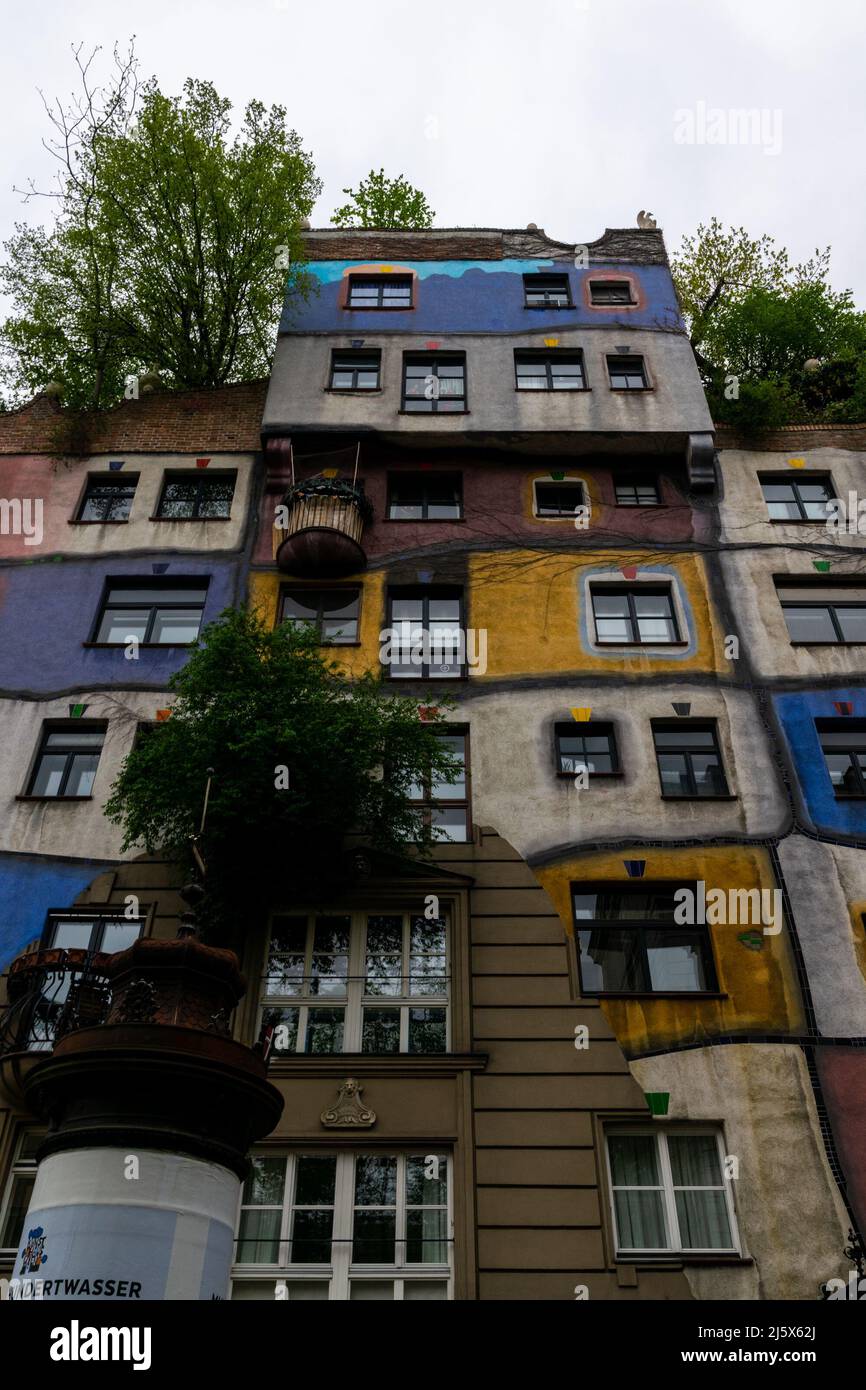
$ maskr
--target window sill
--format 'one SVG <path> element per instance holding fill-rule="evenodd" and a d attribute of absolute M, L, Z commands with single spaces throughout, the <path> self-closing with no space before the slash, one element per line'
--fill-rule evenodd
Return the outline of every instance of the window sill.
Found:
<path fill-rule="evenodd" d="M 600 650 L 610 650 L 627 649 L 631 650 L 668 649 L 686 648 L 690 645 L 687 641 L 665 642 L 660 641 L 640 642 L 603 642 L 596 640 L 595 646 Z"/>
<path fill-rule="evenodd" d="M 589 387 L 571 388 L 564 388 L 556 389 L 551 387 L 537 388 L 533 387 L 531 388 L 518 386 L 514 388 L 515 393 L 520 394 L 541 396 L 545 395 L 560 396 L 571 396 L 583 394 L 590 394 L 593 389 Z"/>
<path fill-rule="evenodd" d="M 641 388 L 619 387 L 609 386 L 610 391 L 618 394 L 629 395 L 641 395 L 654 392 L 655 387 L 647 386 Z"/>
<path fill-rule="evenodd" d="M 608 772 L 589 772 L 590 782 L 599 779 L 622 779 L 625 775 L 624 770 Z M 579 772 L 572 772 L 558 771 L 554 774 L 558 779 L 572 781 L 575 777 L 579 775 Z"/>
<path fill-rule="evenodd" d="M 542 312 L 573 311 L 577 306 L 573 303 L 565 304 L 553 304 L 549 305 L 529 304 L 524 304 L 524 308 L 528 311 L 533 312 Z"/>
<path fill-rule="evenodd" d="M 149 516 L 147 519 L 152 522 L 183 524 L 199 523 L 226 522 L 230 521 L 232 517 L 178 517 L 156 516 Z"/>
<path fill-rule="evenodd" d="M 272 1053 L 269 1065 L 269 1075 L 287 1076 L 292 1073 L 308 1076 L 332 1076 L 344 1079 L 347 1074 L 366 1076 L 388 1074 L 415 1076 L 419 1074 L 447 1075 L 453 1076 L 466 1071 L 480 1072 L 486 1069 L 489 1059 L 486 1053 L 460 1053 L 450 1052 L 431 1054 L 402 1053 L 398 1054 L 367 1054 L 345 1052 L 332 1054 L 312 1054 L 300 1053 L 289 1055 Z"/>
<path fill-rule="evenodd" d="M 97 526 L 120 525 L 125 525 L 129 524 L 129 519 L 112 519 L 100 520 L 80 519 L 74 518 L 68 520 L 67 524 L 73 526 Z"/>
<path fill-rule="evenodd" d="M 355 305 L 347 304 L 343 306 L 344 311 L 351 312 L 385 313 L 394 312 L 411 312 L 417 307 L 413 304 L 405 305 Z"/>
<path fill-rule="evenodd" d="M 384 517 L 380 519 L 384 523 L 392 524 L 433 525 L 464 524 L 466 520 L 464 516 L 452 518 L 400 518 Z"/>
<path fill-rule="evenodd" d="M 155 650 L 190 649 L 196 645 L 198 641 L 190 643 L 148 643 L 138 642 L 138 650 Z M 129 641 L 120 643 L 82 642 L 82 647 L 92 649 L 122 651 L 129 645 Z"/>
<path fill-rule="evenodd" d="M 373 396 L 383 394 L 383 387 L 371 388 L 336 388 L 328 386 L 324 388 L 325 394 L 330 394 L 350 396 Z"/>
<path fill-rule="evenodd" d="M 755 1263 L 752 1258 L 733 1251 L 698 1253 L 687 1251 L 659 1251 L 658 1253 L 642 1252 L 631 1254 L 618 1252 L 614 1261 L 614 1265 L 629 1265 L 641 1267 L 664 1265 L 718 1265 L 751 1266 Z"/>
<path fill-rule="evenodd" d="M 631 992 L 592 991 L 582 988 L 581 995 L 590 998 L 634 1000 L 673 999 L 704 1000 L 725 1000 L 729 998 L 728 994 L 715 991 L 665 991 Z M 584 929 L 578 919 L 575 925 L 578 930 Z M 614 923 L 605 925 L 618 925 Z"/>
<path fill-rule="evenodd" d="M 695 796 L 667 794 L 661 793 L 661 799 L 666 802 L 696 802 L 694 803 L 707 802 L 715 803 L 722 802 L 733 802 L 739 799 L 736 795 L 730 794 L 722 794 L 710 796 L 703 796 L 699 795 Z"/>
<path fill-rule="evenodd" d="M 793 647 L 804 647 L 808 648 L 815 647 L 853 647 L 866 645 L 864 642 L 831 641 L 817 641 L 813 642 L 797 641 L 791 641 L 790 645 Z"/>
<path fill-rule="evenodd" d="M 464 415 L 471 413 L 468 409 L 438 412 L 439 411 L 416 411 L 401 409 L 397 411 L 397 415 L 402 415 L 418 417 L 426 416 L 441 417 L 452 417 Z"/>
<path fill-rule="evenodd" d="M 73 796 L 59 796 L 55 797 L 49 796 L 29 795 L 17 795 L 14 799 L 20 802 L 38 802 L 54 804 L 58 803 L 81 802 L 85 802 L 94 800 L 93 795 Z"/>

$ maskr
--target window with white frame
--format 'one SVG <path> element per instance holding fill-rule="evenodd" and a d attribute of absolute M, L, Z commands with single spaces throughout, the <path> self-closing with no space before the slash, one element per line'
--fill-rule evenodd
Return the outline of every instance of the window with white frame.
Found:
<path fill-rule="evenodd" d="M 262 990 L 262 1025 L 275 1027 L 274 1046 L 277 1053 L 329 1054 L 346 1052 L 374 1054 L 413 1053 L 417 1054 L 444 1053 L 449 1048 L 449 995 L 448 934 L 445 918 L 393 911 L 378 913 L 364 912 L 333 915 L 275 915 Z"/>
<path fill-rule="evenodd" d="M 704 1253 L 721 1251 L 735 1254 L 739 1250 L 731 1185 L 724 1175 L 724 1150 L 719 1129 L 669 1128 L 607 1130 L 606 1137 L 611 1198 L 617 1253 L 656 1253 L 660 1251 Z"/>
<path fill-rule="evenodd" d="M 0 1250 L 18 1250 L 36 1176 L 36 1151 L 44 1136 L 44 1130 L 23 1128 L 18 1135 L 11 1168 L 4 1195 L 0 1225 Z"/>
<path fill-rule="evenodd" d="M 286 1153 L 260 1151 L 252 1153 L 251 1171 L 242 1191 L 233 1273 L 232 1299 L 333 1300 L 443 1300 L 451 1297 L 453 1222 L 450 1204 L 449 1158 L 445 1153 Z"/>

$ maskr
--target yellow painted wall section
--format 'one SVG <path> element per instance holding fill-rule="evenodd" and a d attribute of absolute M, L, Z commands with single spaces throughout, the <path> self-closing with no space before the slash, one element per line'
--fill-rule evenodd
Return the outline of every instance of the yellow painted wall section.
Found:
<path fill-rule="evenodd" d="M 362 590 L 360 610 L 359 646 L 323 646 L 322 651 L 336 661 L 350 677 L 363 675 L 367 670 L 379 675 L 381 668 L 379 660 L 380 641 L 379 635 L 384 622 L 384 588 L 386 577 L 384 572 L 375 571 L 370 573 L 348 576 L 345 582 L 358 584 Z M 276 625 L 280 588 L 291 581 L 291 577 L 278 572 L 255 571 L 250 575 L 249 592 L 250 605 L 260 613 L 266 623 Z"/>
<path fill-rule="evenodd" d="M 866 914 L 866 901 L 857 901 L 849 904 L 849 909 L 855 954 L 861 974 L 866 980 L 866 931 L 863 914 Z"/>
<path fill-rule="evenodd" d="M 786 924 L 778 935 L 763 935 L 761 950 L 748 949 L 737 938 L 750 928 L 748 924 L 708 926 L 721 999 L 697 999 L 690 996 L 603 1000 L 603 1009 L 627 1056 L 726 1034 L 804 1032 L 806 1023 Z M 636 848 L 578 856 L 534 870 L 538 879 L 550 896 L 570 936 L 574 933 L 570 884 L 594 880 L 630 882 L 623 860 L 646 860 L 646 879 L 704 880 L 707 889 L 775 889 L 777 885 L 768 855 L 763 849 L 734 846 L 690 850 Z"/>
<path fill-rule="evenodd" d="M 579 553 L 546 554 L 528 550 L 471 554 L 468 562 L 469 594 L 467 625 L 488 631 L 487 673 L 469 677 L 479 681 L 525 676 L 617 670 L 627 677 L 629 673 L 704 671 L 730 671 L 723 649 L 724 635 L 714 617 L 701 556 L 649 554 L 643 550 L 587 552 L 582 547 Z M 602 582 L 626 583 L 621 567 L 635 566 L 641 574 L 650 564 L 660 582 L 670 577 L 664 570 L 675 571 L 682 597 L 689 609 L 695 640 L 693 653 L 668 654 L 657 648 L 651 653 L 624 648 L 595 651 L 584 635 L 588 615 L 581 613 L 585 601 L 584 579 L 588 570 Z"/>

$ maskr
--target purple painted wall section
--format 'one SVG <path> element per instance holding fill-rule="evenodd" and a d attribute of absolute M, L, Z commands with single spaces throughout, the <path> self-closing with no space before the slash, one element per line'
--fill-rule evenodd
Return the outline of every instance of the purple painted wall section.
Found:
<path fill-rule="evenodd" d="M 581 467 L 578 461 L 534 459 L 512 464 L 454 457 L 447 463 L 437 456 L 435 465 L 425 467 L 425 458 L 405 459 L 405 455 L 391 467 L 381 459 L 362 465 L 359 471 L 375 516 L 364 530 L 363 545 L 370 564 L 403 551 L 444 545 L 459 546 L 507 541 L 522 546 L 535 543 L 564 542 L 587 549 L 600 539 L 661 542 L 709 539 L 711 524 L 708 513 L 694 510 L 673 478 L 658 472 L 661 506 L 634 508 L 615 505 L 614 473 L 607 469 Z M 435 472 L 463 472 L 464 519 L 459 522 L 388 521 L 387 517 L 388 474 L 417 473 L 433 476 Z M 587 480 L 593 503 L 589 528 L 577 531 L 569 519 L 541 520 L 532 515 L 532 479 L 550 477 L 550 470 Z M 271 563 L 271 532 L 275 507 L 283 492 L 268 489 L 264 495 L 253 563 Z M 314 475 L 317 470 L 297 467 L 296 479 Z M 623 460 L 623 477 L 629 460 Z"/>
<path fill-rule="evenodd" d="M 860 1231 L 866 1230 L 866 1050 L 817 1047 L 816 1054 L 818 1071 L 839 1157 L 847 1180 L 849 1199 L 857 1217 Z"/>

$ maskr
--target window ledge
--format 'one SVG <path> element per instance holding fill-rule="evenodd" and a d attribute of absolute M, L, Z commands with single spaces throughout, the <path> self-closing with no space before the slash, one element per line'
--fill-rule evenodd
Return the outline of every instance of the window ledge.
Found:
<path fill-rule="evenodd" d="M 129 518 L 123 519 L 108 519 L 104 520 L 92 519 L 85 519 L 71 518 L 66 523 L 72 526 L 121 525 L 125 525 L 129 524 Z"/>
<path fill-rule="evenodd" d="M 411 312 L 417 307 L 413 304 L 407 305 L 355 305 L 347 304 L 343 306 L 344 311 L 351 312 L 384 313 L 395 312 Z"/>
<path fill-rule="evenodd" d="M 328 386 L 324 388 L 325 393 L 330 394 L 350 396 L 374 396 L 383 393 L 383 387 L 371 388 L 336 388 Z"/>
<path fill-rule="evenodd" d="M 148 643 L 138 642 L 138 650 L 153 650 L 190 649 L 198 643 Z M 81 644 L 83 648 L 105 650 L 122 651 L 129 645 L 129 641 L 118 643 L 103 643 L 86 641 Z"/>
<path fill-rule="evenodd" d="M 471 413 L 468 409 L 442 412 L 434 411 L 414 411 L 401 409 L 396 412 L 399 415 L 413 416 L 418 417 L 422 416 L 445 417 L 451 417 L 465 415 Z"/>
<path fill-rule="evenodd" d="M 701 1253 L 694 1253 L 686 1251 L 661 1251 L 657 1253 L 616 1254 L 614 1265 L 630 1265 L 642 1268 L 661 1266 L 702 1265 L 720 1265 L 751 1266 L 755 1263 L 752 1257 L 744 1256 L 737 1252 Z"/>
<path fill-rule="evenodd" d="M 695 795 L 697 796 L 667 794 L 661 793 L 661 800 L 668 802 L 709 802 L 713 803 L 722 802 L 731 802 L 739 800 L 738 796 L 731 794 L 723 794 L 708 796 Z"/>
<path fill-rule="evenodd" d="M 231 516 L 223 517 L 172 517 L 155 515 L 151 515 L 147 519 L 152 522 L 172 523 L 179 524 L 222 522 L 231 521 Z"/>
<path fill-rule="evenodd" d="M 655 388 L 650 386 L 640 388 L 620 387 L 609 386 L 610 391 L 618 394 L 629 395 L 633 395 L 637 396 L 653 392 Z"/>
<path fill-rule="evenodd" d="M 791 641 L 790 645 L 793 647 L 804 647 L 808 648 L 815 647 L 852 647 L 864 645 L 864 642 L 843 642 L 829 640 L 825 641 L 806 642 L 804 641 Z"/>
<path fill-rule="evenodd" d="M 587 387 L 560 389 L 550 387 L 538 388 L 521 387 L 517 386 L 514 389 L 515 393 L 530 395 L 535 395 L 570 396 L 584 394 L 589 394 L 593 391 L 591 387 Z"/>
<path fill-rule="evenodd" d="M 589 772 L 590 783 L 597 779 L 622 779 L 625 775 L 624 769 L 610 772 Z M 556 771 L 555 775 L 558 779 L 567 780 L 572 780 L 579 775 L 579 772 Z"/>
<path fill-rule="evenodd" d="M 93 801 L 94 797 L 90 795 L 77 796 L 46 796 L 24 794 L 18 795 L 13 799 L 20 802 L 40 802 L 53 804 L 57 803 L 80 802 Z"/>
<path fill-rule="evenodd" d="M 416 1077 L 420 1075 L 453 1076 L 466 1071 L 481 1072 L 487 1068 L 489 1058 L 487 1053 L 383 1054 L 344 1053 L 333 1054 L 315 1054 L 272 1055 L 268 1071 L 270 1077 L 306 1076 L 326 1076 L 343 1078 L 347 1075 L 360 1076 L 399 1076 Z"/>
<path fill-rule="evenodd" d="M 453 518 L 396 518 L 386 517 L 380 518 L 381 522 L 390 524 L 417 525 L 432 525 L 436 526 L 452 524 L 465 524 L 466 518 L 462 516 Z"/>
<path fill-rule="evenodd" d="M 640 642 L 612 642 L 608 643 L 596 641 L 596 648 L 600 650 L 610 650 L 625 649 L 641 651 L 648 650 L 687 648 L 690 643 L 686 641 L 664 642 L 653 641 L 644 643 Z"/>
<path fill-rule="evenodd" d="M 593 998 L 627 1000 L 679 999 L 700 1000 L 725 1000 L 729 998 L 729 994 L 713 991 L 667 991 L 631 992 L 589 991 L 584 988 L 581 992 L 584 997 Z M 583 923 L 579 920 L 576 924 L 578 930 L 583 929 Z M 616 922 L 609 924 L 602 924 L 617 926 Z"/>
<path fill-rule="evenodd" d="M 545 305 L 531 304 L 524 304 L 524 308 L 528 311 L 533 312 L 558 312 L 571 310 L 572 311 L 577 307 L 573 302 L 567 304 Z"/>

